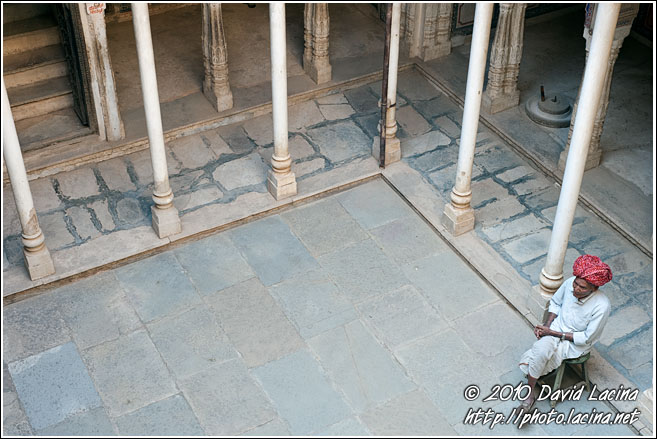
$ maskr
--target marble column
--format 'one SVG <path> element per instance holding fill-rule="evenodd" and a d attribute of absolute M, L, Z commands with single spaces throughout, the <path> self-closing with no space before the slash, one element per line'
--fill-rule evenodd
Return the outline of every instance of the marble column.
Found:
<path fill-rule="evenodd" d="M 288 150 L 288 126 L 287 103 L 286 37 L 285 20 L 285 3 L 279 2 L 269 3 L 272 78 L 272 109 L 274 144 L 274 150 L 271 161 L 272 169 L 268 171 L 267 182 L 268 189 L 277 201 L 297 194 L 297 185 L 295 175 L 291 170 L 291 157 Z"/>
<path fill-rule="evenodd" d="M 119 108 L 116 84 L 108 48 L 105 20 L 105 3 L 88 3 L 80 5 L 79 9 L 84 39 L 84 47 L 89 61 L 91 90 L 93 97 L 93 103 L 101 139 L 112 141 L 123 139 L 125 135 L 124 127 Z"/>
<path fill-rule="evenodd" d="M 22 229 L 22 237 L 23 251 L 26 267 L 31 280 L 36 280 L 55 273 L 55 268 L 48 249 L 46 245 L 44 236 L 40 228 L 30 189 L 18 138 L 5 86 L 4 79 L 2 79 L 3 155 L 9 176 L 18 214 Z"/>
<path fill-rule="evenodd" d="M 575 121 L 571 146 L 568 156 L 545 265 L 542 269 L 539 278 L 539 284 L 535 286 L 528 305 L 531 312 L 537 320 L 542 321 L 549 300 L 563 282 L 563 266 L 573 220 L 583 177 L 587 154 L 599 102 L 603 93 L 605 82 L 605 75 L 610 55 L 614 32 L 620 7 L 619 3 L 601 3 L 598 7 L 596 28 L 593 32 L 589 56 L 587 60 L 581 88 L 580 105 Z"/>
<path fill-rule="evenodd" d="M 133 24 L 135 35 L 144 105 L 154 179 L 153 198 L 155 205 L 151 207 L 152 219 L 152 225 L 159 238 L 163 238 L 181 232 L 181 223 L 178 212 L 173 203 L 174 196 L 170 187 L 169 182 L 163 133 L 151 35 L 148 7 L 148 3 L 132 3 Z"/>
<path fill-rule="evenodd" d="M 400 140 L 395 136 L 398 128 L 396 120 L 396 99 L 398 68 L 400 37 L 400 32 L 401 4 L 395 2 L 392 6 L 391 22 L 390 51 L 388 70 L 388 84 L 386 100 L 387 101 L 385 123 L 385 140 L 384 144 L 385 150 L 384 167 L 401 159 L 401 145 Z M 379 161 L 380 159 L 380 135 L 374 138 L 372 149 L 373 156 Z M 379 134 L 381 131 L 380 122 L 379 124 Z"/>
<path fill-rule="evenodd" d="M 218 113 L 233 107 L 233 97 L 229 83 L 227 50 L 222 17 L 221 3 L 202 3 L 202 42 L 204 69 L 203 93 Z"/>
<path fill-rule="evenodd" d="M 467 232 L 473 229 L 475 220 L 474 211 L 470 204 L 472 199 L 471 180 L 475 145 L 478 128 L 482 93 L 493 9 L 493 3 L 480 3 L 476 5 L 473 33 L 469 62 L 464 107 L 455 185 L 452 190 L 450 196 L 451 202 L 445 204 L 442 222 L 449 232 L 456 236 Z"/>
<path fill-rule="evenodd" d="M 603 93 L 600 102 L 598 106 L 588 154 L 586 160 L 585 170 L 593 169 L 599 165 L 601 161 L 602 153 L 600 142 L 609 102 L 609 96 L 614 66 L 625 38 L 628 36 L 631 30 L 632 23 L 638 12 L 639 5 L 634 3 L 621 4 L 618 22 L 614 34 L 610 56 L 605 74 L 605 79 Z M 558 166 L 559 170 L 564 170 L 570 147 L 576 113 L 579 101 L 579 90 L 578 95 L 574 104 L 566 146 L 560 155 Z M 586 41 L 586 59 L 588 59 L 594 21 L 586 21 L 583 36 Z"/>
<path fill-rule="evenodd" d="M 331 80 L 332 68 L 329 62 L 329 27 L 330 23 L 328 3 L 305 3 L 304 14 L 304 46 L 303 67 L 305 72 L 318 84 L 324 83 Z"/>
<path fill-rule="evenodd" d="M 482 105 L 484 111 L 492 114 L 518 106 L 520 94 L 517 86 L 519 70 L 522 54 L 524 26 L 524 18 L 526 7 L 526 3 L 500 3 L 499 17 L 494 40 L 491 50 L 487 87 L 484 93 Z"/>

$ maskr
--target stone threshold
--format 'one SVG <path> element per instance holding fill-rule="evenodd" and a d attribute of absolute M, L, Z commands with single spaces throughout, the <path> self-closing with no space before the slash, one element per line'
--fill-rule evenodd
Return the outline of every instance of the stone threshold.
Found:
<path fill-rule="evenodd" d="M 23 156 L 29 181 L 63 172 L 73 170 L 86 165 L 96 163 L 148 149 L 148 137 L 144 135 L 131 139 L 124 139 L 112 142 L 100 140 L 96 134 L 52 144 L 45 148 L 34 151 L 25 152 Z M 271 112 L 272 106 L 271 101 L 263 104 L 236 110 L 228 110 L 214 117 L 198 121 L 165 131 L 164 136 L 165 143 L 182 137 L 196 134 L 223 126 L 248 120 Z M 381 79 L 382 75 L 381 71 L 375 71 L 358 77 L 288 96 L 288 106 L 301 103 L 331 94 L 335 91 L 343 91 L 355 88 Z M 415 67 L 414 63 L 409 62 L 399 66 L 399 73 Z M 3 185 L 9 184 L 9 178 L 3 162 Z"/>
<path fill-rule="evenodd" d="M 563 173 L 552 167 L 547 166 L 541 158 L 527 149 L 506 132 L 482 110 L 480 117 L 480 122 L 499 137 L 524 159 L 547 177 L 551 179 L 560 187 L 563 181 Z M 618 221 L 606 212 L 598 208 L 593 195 L 581 189 L 578 201 L 650 258 L 654 258 L 652 249 L 642 242 L 640 237 L 635 236 L 632 231 L 620 225 Z M 463 109 L 464 99 L 450 87 L 448 83 L 431 73 L 431 68 L 417 58 L 414 65 L 415 70 L 423 76 Z"/>

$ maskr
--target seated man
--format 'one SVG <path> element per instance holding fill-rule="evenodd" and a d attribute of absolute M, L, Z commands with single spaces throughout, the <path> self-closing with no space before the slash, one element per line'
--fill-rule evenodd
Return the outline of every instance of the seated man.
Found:
<path fill-rule="evenodd" d="M 537 340 L 531 348 L 522 355 L 519 367 L 527 375 L 529 387 L 533 390 L 520 407 L 525 410 L 530 410 L 536 398 L 535 385 L 538 378 L 558 368 L 564 359 L 576 358 L 590 351 L 594 343 L 599 339 L 610 312 L 610 300 L 597 288 L 612 280 L 611 268 L 597 257 L 590 255 L 583 255 L 576 260 L 573 266 L 574 277 L 567 279 L 554 294 L 549 303 L 547 320 L 544 325 L 537 325 L 534 330 Z"/>

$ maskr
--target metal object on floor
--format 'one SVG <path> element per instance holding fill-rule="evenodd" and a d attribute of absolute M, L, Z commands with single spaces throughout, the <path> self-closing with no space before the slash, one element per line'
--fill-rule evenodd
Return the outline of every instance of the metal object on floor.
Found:
<path fill-rule="evenodd" d="M 541 87 L 541 93 L 540 97 L 535 96 L 528 99 L 525 106 L 526 113 L 531 120 L 541 125 L 556 128 L 568 127 L 570 125 L 572 110 L 573 108 L 567 97 L 559 94 L 556 94 L 551 97 L 546 98 L 543 85 Z"/>

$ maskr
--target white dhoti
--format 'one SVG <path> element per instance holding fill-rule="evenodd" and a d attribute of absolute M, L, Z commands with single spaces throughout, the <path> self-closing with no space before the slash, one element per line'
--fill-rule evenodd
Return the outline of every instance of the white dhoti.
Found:
<path fill-rule="evenodd" d="M 538 378 L 549 373 L 559 367 L 565 358 L 572 358 L 569 354 L 571 351 L 570 346 L 571 342 L 550 336 L 544 336 L 533 344 L 532 348 L 526 351 L 521 357 L 519 366 L 522 372 L 534 378 Z"/>

